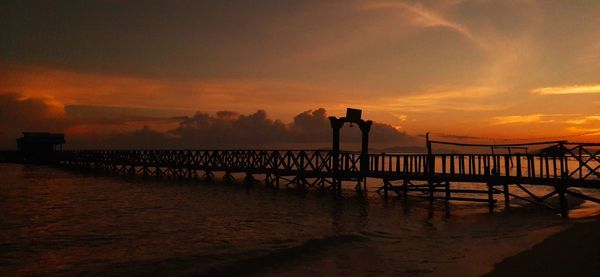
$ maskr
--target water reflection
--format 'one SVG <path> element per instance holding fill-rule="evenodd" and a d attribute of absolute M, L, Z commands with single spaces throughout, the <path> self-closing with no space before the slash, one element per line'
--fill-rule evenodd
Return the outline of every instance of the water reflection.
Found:
<path fill-rule="evenodd" d="M 341 268 L 352 268 L 359 265 L 357 257 L 381 255 L 389 268 L 423 266 L 419 261 L 433 257 L 444 263 L 452 260 L 458 249 L 467 249 L 469 245 L 511 234 L 520 234 L 544 228 L 555 223 L 555 218 L 543 215 L 530 218 L 462 216 L 466 212 L 486 214 L 487 207 L 479 205 L 446 208 L 442 202 L 429 203 L 427 199 L 390 197 L 386 199 L 375 193 L 357 193 L 346 190 L 341 198 L 326 192 L 303 192 L 292 189 L 275 190 L 261 186 L 248 186 L 237 184 L 157 181 L 139 178 L 103 177 L 62 171 L 49 168 L 0 165 L 0 175 L 4 181 L 0 190 L 0 270 L 3 275 L 79 274 L 86 273 L 121 275 L 130 274 L 182 274 L 214 272 L 228 268 L 263 270 L 262 264 L 279 255 L 285 272 L 306 273 L 325 256 L 335 257 Z M 475 235 L 482 238 L 472 242 L 467 239 Z M 453 209 L 453 218 L 447 219 L 449 209 Z"/>

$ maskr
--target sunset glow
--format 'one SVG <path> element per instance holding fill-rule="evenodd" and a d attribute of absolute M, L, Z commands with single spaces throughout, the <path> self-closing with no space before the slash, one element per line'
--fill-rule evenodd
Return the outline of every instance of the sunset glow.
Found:
<path fill-rule="evenodd" d="M 600 0 L 69 0 L 0 0 L 0 276 L 338 276 L 600 276 Z"/>
<path fill-rule="evenodd" d="M 197 111 L 211 114 L 225 110 L 247 115 L 265 109 L 269 118 L 287 123 L 304 111 L 325 108 L 328 114 L 342 115 L 346 107 L 362 108 L 367 118 L 386 124 L 415 137 L 427 132 L 473 137 L 495 137 L 503 139 L 532 140 L 542 137 L 580 136 L 582 140 L 599 139 L 597 112 L 600 108 L 599 61 L 597 28 L 600 24 L 600 4 L 593 2 L 562 2 L 540 3 L 536 1 L 501 2 L 483 1 L 400 1 L 304 2 L 293 8 L 272 3 L 269 8 L 247 4 L 235 9 L 219 4 L 210 6 L 189 2 L 170 3 L 164 10 L 149 6 L 141 7 L 128 2 L 107 1 L 87 6 L 53 7 L 48 3 L 27 7 L 13 7 L 15 14 L 3 18 L 2 42 L 0 92 L 6 96 L 3 106 L 25 107 L 26 101 L 46 106 L 44 114 L 27 114 L 25 110 L 8 109 L 2 113 L 0 135 L 3 147 L 10 147 L 21 129 L 53 129 L 77 136 L 132 131 L 146 126 L 153 130 L 170 130 L 180 123 L 172 117 L 193 116 Z M 65 21 L 80 28 L 67 28 L 62 36 L 53 36 L 52 43 L 44 43 L 50 32 Z M 33 19 L 28 21 L 16 16 L 19 10 L 27 8 Z M 139 9 L 139 14 L 124 16 L 116 11 Z M 165 12 L 174 15 L 162 20 L 154 20 Z M 45 13 L 47 9 L 59 9 L 61 14 Z M 76 18 L 71 16 L 82 11 L 87 17 Z M 11 118 L 28 122 L 20 125 Z"/>

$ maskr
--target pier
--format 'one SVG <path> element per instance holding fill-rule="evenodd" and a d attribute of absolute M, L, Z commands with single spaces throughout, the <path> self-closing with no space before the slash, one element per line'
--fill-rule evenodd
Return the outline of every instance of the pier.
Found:
<path fill-rule="evenodd" d="M 328 190 L 337 195 L 341 194 L 343 183 L 352 183 L 356 191 L 365 191 L 368 179 L 379 179 L 383 185 L 376 190 L 385 197 L 414 195 L 434 201 L 468 201 L 485 203 L 493 212 L 499 197 L 507 208 L 513 198 L 558 211 L 564 216 L 568 215 L 567 195 L 589 201 L 600 203 L 593 193 L 600 192 L 600 143 L 577 143 L 565 141 L 554 141 L 514 144 L 470 144 L 449 142 L 426 139 L 427 153 L 418 154 L 406 153 L 370 153 L 368 146 L 368 135 L 372 122 L 361 120 L 359 110 L 349 109 L 347 116 L 342 118 L 330 117 L 333 139 L 332 150 L 157 150 L 70 150 L 53 152 L 51 162 L 60 167 L 147 177 L 212 181 L 218 171 L 223 173 L 225 183 L 234 181 L 234 173 L 244 174 L 243 183 L 250 185 L 261 182 L 277 190 L 283 186 L 306 190 L 314 189 Z M 345 123 L 357 123 L 363 134 L 361 152 L 340 151 L 339 130 Z M 455 147 L 491 148 L 493 153 L 466 153 L 458 152 L 440 153 L 439 145 Z M 24 162 L 16 152 L 1 152 L 0 159 Z M 528 186 L 543 186 L 551 189 L 546 195 L 536 195 Z M 546 200 L 558 196 L 560 206 L 553 206 Z M 494 153 L 494 149 L 505 149 L 508 153 Z M 540 148 L 534 151 L 527 151 L 532 147 Z"/>
<path fill-rule="evenodd" d="M 588 148 L 600 147 L 600 144 L 591 144 L 562 142 L 557 145 L 566 151 L 564 155 L 534 154 L 415 154 L 368 153 L 368 167 L 361 167 L 361 152 L 339 152 L 336 157 L 333 151 L 321 150 L 99 150 L 65 151 L 60 152 L 59 164 L 63 167 L 160 178 L 212 180 L 215 172 L 224 172 L 224 181 L 233 181 L 233 173 L 245 173 L 244 183 L 251 184 L 258 182 L 258 175 L 264 176 L 264 183 L 274 188 L 291 185 L 300 189 L 323 189 L 341 193 L 342 181 L 353 181 L 357 190 L 365 190 L 367 178 L 381 179 L 384 185 L 377 190 L 385 196 L 391 193 L 401 196 L 407 196 L 409 192 L 418 192 L 432 200 L 439 199 L 446 201 L 471 201 L 487 203 L 492 211 L 496 202 L 493 194 L 502 194 L 506 205 L 510 205 L 510 198 L 517 198 L 545 207 L 557 209 L 566 215 L 567 209 L 565 194 L 599 203 L 600 200 L 572 188 L 595 189 L 600 190 L 600 156 L 598 150 L 592 151 Z M 552 192 L 539 196 L 532 193 L 525 185 L 545 186 L 553 188 Z M 555 195 L 560 197 L 561 207 L 552 207 L 544 201 Z M 480 184 L 481 189 L 460 189 L 462 183 Z M 530 198 L 525 198 L 514 193 L 514 189 L 527 192 Z M 470 195 L 474 197 L 454 196 L 455 194 Z"/>

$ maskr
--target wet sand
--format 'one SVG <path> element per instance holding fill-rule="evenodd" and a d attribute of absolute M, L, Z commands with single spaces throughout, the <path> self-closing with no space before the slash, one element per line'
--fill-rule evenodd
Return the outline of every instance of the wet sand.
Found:
<path fill-rule="evenodd" d="M 600 217 L 593 218 L 571 223 L 570 227 L 564 231 L 553 235 L 549 237 L 541 243 L 536 245 L 529 249 L 516 255 L 505 259 L 494 266 L 494 270 L 484 276 L 600 276 Z"/>

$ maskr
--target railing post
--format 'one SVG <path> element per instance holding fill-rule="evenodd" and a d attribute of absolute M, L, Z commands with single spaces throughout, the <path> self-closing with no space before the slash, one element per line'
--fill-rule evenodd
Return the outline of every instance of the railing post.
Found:
<path fill-rule="evenodd" d="M 490 172 L 490 168 L 489 166 L 484 168 L 484 170 L 487 182 L 488 190 L 488 203 L 489 213 L 493 213 L 494 206 L 493 191 L 493 185 L 495 172 Z"/>
<path fill-rule="evenodd" d="M 561 142 L 559 143 L 561 159 L 561 180 L 555 188 L 559 195 L 560 207 L 561 216 L 565 218 L 568 217 L 568 204 L 565 196 L 565 192 L 569 176 L 567 164 L 568 160 L 567 160 L 565 148 L 564 144 Z M 564 167 L 562 165 L 563 163 Z"/>
<path fill-rule="evenodd" d="M 426 136 L 427 157 L 426 162 L 425 173 L 427 177 L 428 182 L 429 194 L 429 201 L 433 203 L 434 197 L 434 186 L 433 182 L 434 164 L 434 158 L 432 154 L 432 149 L 431 142 L 429 139 L 429 131 L 428 133 L 427 131 Z"/>

